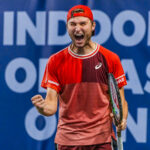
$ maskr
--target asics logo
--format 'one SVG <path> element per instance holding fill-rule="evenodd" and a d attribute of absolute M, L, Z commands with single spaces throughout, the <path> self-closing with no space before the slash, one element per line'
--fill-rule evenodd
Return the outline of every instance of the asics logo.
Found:
<path fill-rule="evenodd" d="M 99 64 L 98 63 L 95 67 L 96 70 L 100 68 L 101 68 L 102 64 L 100 61 Z"/>

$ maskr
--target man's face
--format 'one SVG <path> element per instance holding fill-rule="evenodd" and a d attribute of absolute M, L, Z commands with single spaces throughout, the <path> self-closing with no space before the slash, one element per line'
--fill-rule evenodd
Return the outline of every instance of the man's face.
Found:
<path fill-rule="evenodd" d="M 72 40 L 73 44 L 76 44 L 74 45 L 78 48 L 82 48 L 86 45 L 87 45 L 90 40 L 92 35 L 92 31 L 96 30 L 95 29 L 95 23 L 92 23 L 89 18 L 85 17 L 78 16 L 80 17 L 76 17 L 69 19 L 69 21 L 67 23 L 67 28 L 69 35 Z"/>

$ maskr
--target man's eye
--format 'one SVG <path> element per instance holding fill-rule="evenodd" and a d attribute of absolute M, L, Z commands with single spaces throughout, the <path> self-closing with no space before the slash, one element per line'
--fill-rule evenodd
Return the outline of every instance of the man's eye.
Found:
<path fill-rule="evenodd" d="M 75 23 L 72 23 L 69 25 L 74 26 L 75 26 Z"/>
<path fill-rule="evenodd" d="M 84 22 L 80 24 L 83 26 L 87 24 Z"/>

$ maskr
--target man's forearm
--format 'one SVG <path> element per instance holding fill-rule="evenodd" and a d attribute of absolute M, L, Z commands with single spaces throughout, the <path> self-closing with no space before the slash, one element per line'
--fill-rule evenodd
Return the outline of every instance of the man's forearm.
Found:
<path fill-rule="evenodd" d="M 46 101 L 43 108 L 40 108 L 36 107 L 39 113 L 45 116 L 51 116 L 55 114 L 57 110 L 56 106 L 54 104 L 46 103 Z"/>

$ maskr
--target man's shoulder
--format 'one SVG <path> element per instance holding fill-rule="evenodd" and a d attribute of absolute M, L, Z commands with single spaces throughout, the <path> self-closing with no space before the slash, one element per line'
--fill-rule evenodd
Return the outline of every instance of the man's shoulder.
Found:
<path fill-rule="evenodd" d="M 50 56 L 50 59 L 56 60 L 57 58 L 57 60 L 65 57 L 68 53 L 68 47 L 67 47 L 63 49 L 58 51 L 58 52 L 55 53 Z"/>
<path fill-rule="evenodd" d="M 102 46 L 100 46 L 99 52 L 105 57 L 107 61 L 112 61 L 110 60 L 114 61 L 120 59 L 118 55 L 114 52 Z"/>
<path fill-rule="evenodd" d="M 111 56 L 109 55 L 113 56 L 112 55 L 117 57 L 118 55 L 114 52 L 102 46 L 100 46 L 100 52 L 104 55 L 106 55 Z"/>

